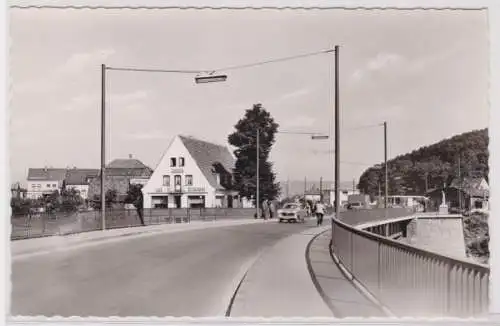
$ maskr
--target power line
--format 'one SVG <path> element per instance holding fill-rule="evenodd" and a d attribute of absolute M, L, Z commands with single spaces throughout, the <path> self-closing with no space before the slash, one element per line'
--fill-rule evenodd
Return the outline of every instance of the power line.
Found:
<path fill-rule="evenodd" d="M 303 132 L 285 131 L 278 131 L 277 134 L 289 134 L 306 135 L 322 135 L 322 133 L 316 132 Z"/>
<path fill-rule="evenodd" d="M 144 72 L 165 73 L 177 73 L 194 74 L 198 74 L 203 72 L 205 71 L 197 70 L 175 70 L 155 69 L 149 69 L 137 68 L 117 67 L 106 67 L 107 70 L 121 71 L 138 72 Z"/>
<path fill-rule="evenodd" d="M 210 74 L 214 73 L 218 71 L 226 71 L 233 70 L 242 69 L 264 65 L 274 63 L 293 60 L 323 54 L 334 52 L 335 50 L 331 49 L 329 50 L 325 50 L 296 55 L 292 56 L 273 59 L 246 64 L 225 67 L 214 69 L 185 70 L 181 69 L 150 69 L 146 68 L 124 67 L 106 67 L 107 70 L 121 71 L 138 72 L 165 73 L 195 74 L 200 74 L 205 73 Z"/>
<path fill-rule="evenodd" d="M 345 128 L 342 129 L 348 131 L 353 130 L 367 129 L 371 128 L 383 126 L 383 123 L 379 123 L 375 124 L 365 125 L 356 126 Z"/>
<path fill-rule="evenodd" d="M 333 49 L 328 49 L 330 50 L 325 50 L 319 51 L 303 54 L 286 57 L 268 60 L 266 61 L 257 62 L 249 64 L 239 65 L 234 66 L 224 67 L 218 69 L 210 70 L 213 71 L 226 71 L 238 69 L 242 69 L 252 67 L 268 64 L 273 63 L 286 61 L 313 56 L 319 55 L 321 54 L 330 53 L 336 51 Z"/>

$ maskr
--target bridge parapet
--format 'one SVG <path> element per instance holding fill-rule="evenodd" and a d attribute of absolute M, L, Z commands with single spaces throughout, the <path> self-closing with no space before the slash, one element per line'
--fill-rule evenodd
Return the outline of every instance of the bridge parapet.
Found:
<path fill-rule="evenodd" d="M 376 215 L 393 217 L 388 219 L 382 218 L 377 222 L 367 217 L 358 217 L 365 222 L 348 224 L 349 218 L 341 215 L 341 220 L 332 218 L 332 251 L 334 255 L 354 277 L 386 307 L 398 316 L 433 317 L 453 316 L 460 317 L 481 316 L 488 312 L 489 267 L 479 264 L 437 253 L 394 240 L 389 237 L 406 231 L 408 223 L 419 216 L 410 212 L 392 211 L 388 208 L 388 213 L 370 212 L 370 217 Z"/>

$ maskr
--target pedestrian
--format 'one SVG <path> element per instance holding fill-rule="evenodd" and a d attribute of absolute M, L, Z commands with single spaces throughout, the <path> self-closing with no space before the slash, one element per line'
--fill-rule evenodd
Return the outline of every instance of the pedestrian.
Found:
<path fill-rule="evenodd" d="M 267 220 L 267 216 L 269 211 L 269 206 L 268 201 L 269 200 L 265 199 L 262 204 L 262 214 L 263 219 Z"/>
<path fill-rule="evenodd" d="M 269 218 L 272 219 L 273 217 L 273 215 L 275 207 L 274 201 L 270 201 L 269 204 Z"/>
<path fill-rule="evenodd" d="M 324 213 L 325 211 L 325 207 L 322 202 L 318 202 L 316 205 L 315 209 L 317 220 L 317 226 L 322 226 Z"/>

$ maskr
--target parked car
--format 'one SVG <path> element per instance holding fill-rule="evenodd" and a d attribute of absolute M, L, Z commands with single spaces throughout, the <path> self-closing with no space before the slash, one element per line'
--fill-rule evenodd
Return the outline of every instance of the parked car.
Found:
<path fill-rule="evenodd" d="M 359 202 L 352 202 L 347 205 L 347 209 L 352 210 L 358 210 L 363 208 L 361 203 Z"/>
<path fill-rule="evenodd" d="M 279 220 L 280 223 L 284 221 L 293 222 L 295 223 L 300 222 L 304 222 L 306 217 L 307 213 L 306 209 L 301 206 L 300 204 L 294 203 L 287 203 L 280 209 L 277 212 Z"/>

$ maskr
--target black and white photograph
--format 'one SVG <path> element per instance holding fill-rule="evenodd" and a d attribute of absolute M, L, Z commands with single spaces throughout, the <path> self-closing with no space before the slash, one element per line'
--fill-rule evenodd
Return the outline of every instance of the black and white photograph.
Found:
<path fill-rule="evenodd" d="M 354 317 L 487 318 L 490 305 L 490 185 L 490 37 L 488 9 L 308 8 L 81 8 L 16 6 L 13 0 L 9 9 L 9 60 L 8 149 L 10 186 L 10 317 L 97 317 L 340 318 Z"/>

